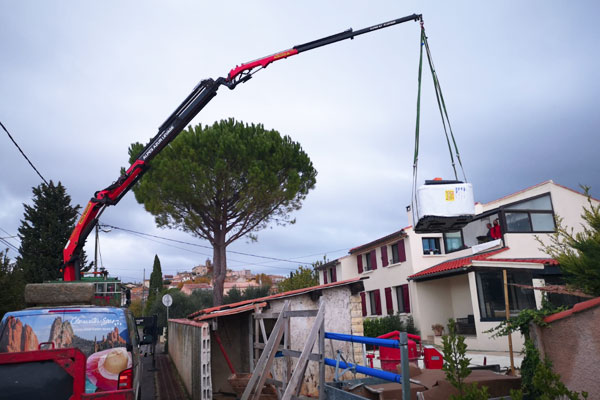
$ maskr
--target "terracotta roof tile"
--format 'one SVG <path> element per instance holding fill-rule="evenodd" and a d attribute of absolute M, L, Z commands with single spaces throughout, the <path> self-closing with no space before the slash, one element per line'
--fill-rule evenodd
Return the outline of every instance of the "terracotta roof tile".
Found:
<path fill-rule="evenodd" d="M 600 297 L 598 297 L 593 299 L 578 303 L 574 305 L 572 309 L 556 313 L 548 316 L 544 318 L 544 322 L 549 323 L 568 317 L 575 313 L 576 313 L 595 307 L 600 306 Z"/>
<path fill-rule="evenodd" d="M 346 285 L 361 281 L 362 277 L 357 277 L 350 279 L 331 283 L 284 292 L 260 298 L 242 301 L 240 302 L 229 304 L 203 309 L 188 315 L 188 318 L 192 318 L 196 319 L 199 315 L 208 314 L 227 309 L 230 309 L 246 305 L 258 303 L 281 298 L 303 294 L 318 290 L 323 289 Z"/>
<path fill-rule="evenodd" d="M 456 270 L 466 267 L 470 266 L 473 260 L 484 260 L 491 256 L 507 250 L 508 250 L 508 247 L 495 250 L 468 256 L 447 261 L 441 263 L 426 269 L 410 276 L 407 278 L 412 279 L 428 275 L 431 275 L 447 271 Z M 490 259 L 494 261 L 496 259 Z"/>

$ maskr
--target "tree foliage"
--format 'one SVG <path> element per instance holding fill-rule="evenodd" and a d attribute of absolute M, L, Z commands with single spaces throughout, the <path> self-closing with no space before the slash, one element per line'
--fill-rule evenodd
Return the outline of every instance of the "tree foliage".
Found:
<path fill-rule="evenodd" d="M 564 226 L 562 218 L 557 217 L 557 229 L 550 239 L 550 244 L 546 244 L 538 239 L 542 246 L 542 250 L 559 262 L 561 270 L 564 272 L 567 283 L 584 292 L 594 296 L 600 296 L 600 204 L 595 205 L 589 194 L 589 187 L 583 186 L 584 192 L 588 199 L 588 207 L 584 207 L 582 217 L 585 223 L 581 232 L 574 233 L 574 229 Z"/>
<path fill-rule="evenodd" d="M 159 255 L 155 255 L 152 272 L 150 276 L 148 301 L 146 305 L 146 311 L 149 311 L 153 304 L 156 300 L 157 296 L 161 293 L 163 287 L 162 272 L 160 260 L 158 256 Z"/>
<path fill-rule="evenodd" d="M 260 230 L 272 223 L 284 224 L 293 223 L 290 213 L 301 208 L 302 202 L 316 183 L 316 172 L 309 158 L 299 144 L 273 130 L 265 130 L 262 125 L 247 124 L 230 119 L 217 122 L 210 126 L 196 125 L 185 130 L 151 162 L 151 168 L 143 179 L 135 185 L 133 189 L 137 201 L 143 204 L 146 210 L 153 214 L 158 225 L 182 230 L 209 241 L 213 247 L 213 259 L 214 267 L 213 280 L 215 304 L 221 304 L 226 268 L 226 247 L 234 241 L 244 236 Z M 134 160 L 143 148 L 142 144 L 136 143 L 129 148 L 130 162 Z"/>
<path fill-rule="evenodd" d="M 319 285 L 318 271 L 313 268 L 301 266 L 293 272 L 290 272 L 290 276 L 286 279 L 280 282 L 278 286 L 279 288 L 279 292 L 284 292 L 304 288 L 315 286 Z"/>
<path fill-rule="evenodd" d="M 8 248 L 4 251 L 0 251 L 0 320 L 6 312 L 21 309 L 24 305 L 23 293 L 25 284 L 22 273 L 8 257 Z"/>
<path fill-rule="evenodd" d="M 235 286 L 230 289 L 228 293 L 224 296 L 223 300 L 223 304 L 230 304 L 235 303 L 241 301 L 254 299 L 268 296 L 271 288 L 268 284 L 256 287 L 249 287 L 242 291 Z"/>
<path fill-rule="evenodd" d="M 458 390 L 459 396 L 451 395 L 449 399 L 454 400 L 462 399 L 467 400 L 485 400 L 489 399 L 487 387 L 483 386 L 480 389 L 476 383 L 469 384 L 465 383 L 465 379 L 470 375 L 471 371 L 469 368 L 470 360 L 466 355 L 467 347 L 464 336 L 457 335 L 456 328 L 456 323 L 454 319 L 450 319 L 448 326 L 449 334 L 442 337 L 444 360 L 443 368 L 448 382 Z"/>
<path fill-rule="evenodd" d="M 212 307 L 212 291 L 202 290 L 193 291 L 189 296 L 176 289 L 170 289 L 168 290 L 163 290 L 159 295 L 161 296 L 167 293 L 171 295 L 173 299 L 173 303 L 169 308 L 169 318 L 184 318 L 194 312 L 205 308 Z M 167 326 L 166 308 L 161 301 L 155 301 L 150 308 L 147 315 L 158 315 L 158 326 L 161 328 Z"/>
<path fill-rule="evenodd" d="M 51 180 L 48 184 L 43 183 L 33 189 L 33 205 L 24 204 L 24 217 L 18 230 L 21 243 L 19 251 L 21 255 L 17 257 L 17 267 L 23 271 L 24 279 L 29 283 L 42 282 L 48 280 L 55 280 L 61 277 L 60 269 L 63 262 L 63 250 L 74 227 L 78 215 L 79 205 L 72 206 L 70 197 L 66 192 L 66 188 L 59 182 L 56 186 Z M 91 265 L 81 269 L 86 271 Z"/>

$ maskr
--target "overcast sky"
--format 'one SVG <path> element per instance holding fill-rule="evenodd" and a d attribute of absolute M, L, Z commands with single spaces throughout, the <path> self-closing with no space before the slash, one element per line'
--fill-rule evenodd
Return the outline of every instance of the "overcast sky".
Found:
<path fill-rule="evenodd" d="M 503 1 L 499 2 L 431 1 L 312 1 L 292 2 L 270 1 L 222 2 L 176 1 L 0 1 L 0 119 L 46 179 L 63 182 L 74 203 L 84 206 L 95 191 L 105 188 L 118 177 L 120 167 L 128 166 L 127 148 L 133 141 L 148 142 L 163 122 L 202 78 L 225 76 L 235 65 L 348 29 L 359 29 L 414 13 L 421 13 L 468 180 L 473 184 L 476 201 L 487 202 L 549 179 L 575 189 L 581 184 L 591 185 L 594 196 L 600 195 L 598 81 L 600 31 L 598 20 L 600 4 L 596 1 Z M 346 255 L 348 250 L 406 226 L 412 178 L 420 25 L 409 22 L 278 61 L 232 92 L 225 88 L 192 122 L 207 124 L 229 117 L 275 129 L 301 143 L 318 171 L 317 184 L 295 216 L 297 224 L 260 231 L 256 244 L 242 239 L 229 247 L 229 268 L 285 275 L 303 262 Z M 101 223 L 204 246 L 171 243 L 116 230 L 99 234 L 102 262 L 112 275 L 140 282 L 145 267 L 148 278 L 155 253 L 160 257 L 164 274 L 185 271 L 213 256 L 209 244 L 183 232 L 156 228 L 153 219 L 130 193 L 115 207 L 107 208 Z M 0 130 L 0 238 L 16 235 L 25 203 L 31 202 L 32 188 L 42 182 L 5 134 Z M 424 69 L 419 180 L 438 176 L 453 178 L 429 71 Z M 231 251 L 289 260 L 279 261 L 236 254 Z M 93 256 L 93 234 L 85 250 Z M 18 248 L 17 237 L 7 240 Z"/>

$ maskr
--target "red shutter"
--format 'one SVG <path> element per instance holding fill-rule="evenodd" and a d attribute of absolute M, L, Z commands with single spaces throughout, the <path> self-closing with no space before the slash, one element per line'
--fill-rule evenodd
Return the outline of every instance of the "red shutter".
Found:
<path fill-rule="evenodd" d="M 363 271 L 362 255 L 357 255 L 357 260 L 358 272 L 360 275 Z"/>
<path fill-rule="evenodd" d="M 409 313 L 411 312 L 410 304 L 409 289 L 408 284 L 404 284 L 406 285 L 402 285 L 402 291 L 404 307 L 404 312 Z"/>
<path fill-rule="evenodd" d="M 367 315 L 366 300 L 366 296 L 365 292 L 361 292 L 360 294 L 362 307 L 362 315 L 363 317 Z"/>
<path fill-rule="evenodd" d="M 337 281 L 336 266 L 335 268 L 335 265 L 332 269 L 332 283 L 334 282 L 338 282 Z"/>
<path fill-rule="evenodd" d="M 382 246 L 381 249 L 381 255 L 382 263 L 382 267 L 384 267 L 388 266 L 389 262 L 387 252 L 387 246 Z"/>
<path fill-rule="evenodd" d="M 323 270 L 324 284 L 327 284 L 328 283 L 327 278 L 327 269 L 325 269 Z"/>
<path fill-rule="evenodd" d="M 376 250 L 375 249 L 370 252 L 371 265 L 372 269 L 372 270 L 376 270 L 377 268 L 376 254 Z"/>
<path fill-rule="evenodd" d="M 385 288 L 386 307 L 388 316 L 389 315 L 393 315 L 394 314 L 393 307 L 392 295 L 392 291 L 391 287 L 387 287 L 389 288 Z"/>
<path fill-rule="evenodd" d="M 406 256 L 405 245 L 404 240 L 402 240 L 398 242 L 398 252 L 399 262 L 403 262 L 406 261 Z"/>
<path fill-rule="evenodd" d="M 375 314 L 378 315 L 382 315 L 381 302 L 380 294 L 380 290 L 378 289 L 376 290 L 375 291 Z"/>

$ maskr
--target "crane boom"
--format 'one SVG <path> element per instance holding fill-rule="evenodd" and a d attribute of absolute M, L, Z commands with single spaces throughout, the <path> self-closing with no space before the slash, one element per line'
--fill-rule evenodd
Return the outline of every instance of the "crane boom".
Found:
<path fill-rule="evenodd" d="M 63 280 L 68 281 L 80 280 L 81 252 L 88 236 L 98 222 L 100 216 L 108 205 L 116 205 L 121 199 L 143 175 L 149 167 L 149 162 L 182 131 L 201 110 L 215 97 L 220 86 L 223 85 L 233 90 L 238 84 L 243 83 L 250 79 L 255 68 L 264 68 L 273 62 L 313 49 L 347 39 L 352 39 L 356 36 L 409 21 L 423 20 L 421 14 L 412 15 L 396 19 L 356 31 L 352 29 L 316 40 L 237 66 L 230 71 L 227 78 L 207 79 L 200 82 L 159 128 L 157 133 L 123 175 L 108 187 L 95 193 L 88 203 L 70 236 L 63 251 Z"/>

